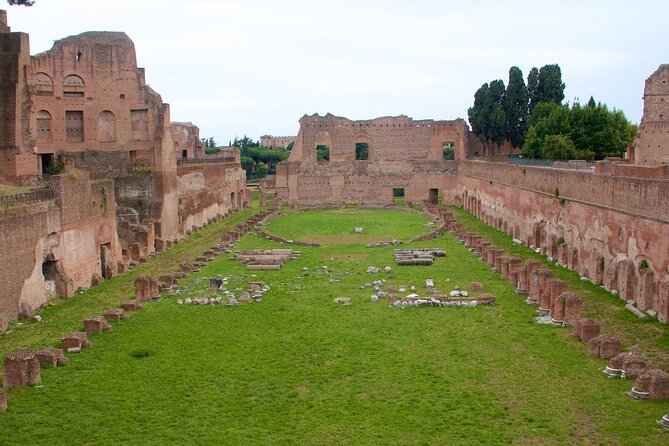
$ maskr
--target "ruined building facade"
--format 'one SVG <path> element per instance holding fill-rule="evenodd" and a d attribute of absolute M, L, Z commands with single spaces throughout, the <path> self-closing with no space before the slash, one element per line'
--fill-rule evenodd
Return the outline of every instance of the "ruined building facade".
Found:
<path fill-rule="evenodd" d="M 668 165 L 669 163 L 669 64 L 663 64 L 646 80 L 644 92 L 644 111 L 636 139 L 633 145 L 630 158 L 637 164 L 649 166 Z"/>
<path fill-rule="evenodd" d="M 329 204 L 351 203 L 392 204 L 394 190 L 402 189 L 405 199 L 412 202 L 435 201 L 439 191 L 443 190 L 449 178 L 457 173 L 457 164 L 451 161 L 444 160 L 444 148 L 454 149 L 455 159 L 465 159 L 468 150 L 472 150 L 472 145 L 478 148 L 481 144 L 470 132 L 464 120 L 442 121 L 426 120 L 416 121 L 406 116 L 380 118 L 364 121 L 354 121 L 329 114 L 325 116 L 305 116 L 300 119 L 300 130 L 288 161 L 277 166 L 276 187 L 278 199 L 288 203 Z M 318 146 L 329 150 L 329 160 L 317 160 Z M 365 147 L 366 152 L 356 151 L 356 147 Z"/>
<path fill-rule="evenodd" d="M 174 142 L 177 159 L 181 160 L 186 159 L 196 159 L 203 158 L 205 154 L 199 133 L 199 128 L 191 122 L 171 122 L 171 130 L 172 138 Z"/>
<path fill-rule="evenodd" d="M 294 143 L 298 137 L 292 136 L 280 136 L 264 135 L 260 137 L 260 146 L 268 148 L 287 148 L 289 144 Z"/>
<path fill-rule="evenodd" d="M 36 185 L 51 173 L 45 185 L 19 195 L 0 198 L 0 321 L 31 313 L 53 295 L 71 296 L 77 288 L 85 288 L 125 270 L 204 225 L 246 205 L 251 197 L 245 186 L 245 174 L 239 163 L 239 157 L 180 165 L 203 157 L 198 128 L 190 123 L 171 123 L 169 105 L 146 84 L 144 69 L 137 67 L 134 43 L 122 32 L 88 32 L 56 41 L 50 50 L 31 57 L 28 34 L 10 31 L 4 10 L 0 12 L 0 180 L 7 183 Z"/>

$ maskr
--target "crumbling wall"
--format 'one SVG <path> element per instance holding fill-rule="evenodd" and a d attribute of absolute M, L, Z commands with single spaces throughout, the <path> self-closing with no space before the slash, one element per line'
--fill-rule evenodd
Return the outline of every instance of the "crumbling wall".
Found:
<path fill-rule="evenodd" d="M 172 138 L 175 144 L 175 151 L 177 159 L 196 159 L 204 157 L 204 151 L 199 134 L 199 128 L 191 122 L 171 122 L 171 130 Z"/>
<path fill-rule="evenodd" d="M 280 136 L 264 135 L 260 137 L 260 146 L 268 148 L 286 148 L 291 143 L 295 143 L 297 136 Z"/>
<path fill-rule="evenodd" d="M 38 175 L 38 167 L 36 158 L 32 151 L 34 143 L 31 127 L 31 107 L 30 84 L 31 80 L 29 38 L 26 33 L 10 32 L 6 24 L 6 14 L 2 14 L 5 21 L 4 31 L 0 33 L 0 176 L 6 180 L 18 183 L 32 182 Z"/>
<path fill-rule="evenodd" d="M 510 165 L 499 163 L 465 162 L 460 165 L 458 186 L 448 198 L 464 207 L 486 222 L 547 255 L 564 266 L 575 270 L 595 283 L 602 283 L 607 289 L 618 291 L 622 298 L 633 302 L 641 308 L 656 311 L 664 322 L 668 322 L 669 308 L 660 298 L 660 285 L 669 281 L 669 181 L 616 176 L 549 168 Z"/>
<path fill-rule="evenodd" d="M 2 210 L 0 214 L 0 259 L 0 311 L 10 320 L 20 314 L 28 316 L 45 303 L 50 295 L 72 296 L 77 288 L 89 288 L 97 278 L 110 277 L 116 274 L 116 266 L 121 253 L 116 230 L 114 189 L 111 181 L 91 181 L 85 174 L 53 176 L 48 183 L 54 198 L 39 203 Z"/>
<path fill-rule="evenodd" d="M 427 201 L 445 187 L 449 177 L 457 172 L 457 162 L 444 160 L 444 147 L 453 148 L 456 159 L 467 159 L 469 129 L 463 120 L 443 121 L 426 120 L 416 121 L 406 116 L 386 117 L 363 121 L 353 121 L 329 114 L 323 117 L 316 115 L 303 117 L 300 121 L 300 130 L 288 161 L 277 166 L 276 181 L 277 199 L 282 202 L 315 204 L 322 203 L 335 203 L 393 204 L 393 189 L 402 189 L 406 200 L 412 202 Z M 317 161 L 317 146 L 329 146 L 329 161 Z M 367 144 L 367 158 L 356 155 L 357 143 Z"/>
<path fill-rule="evenodd" d="M 186 234 L 248 205 L 250 201 L 250 194 L 246 188 L 246 173 L 237 163 L 204 163 L 202 164 L 188 164 L 179 166 L 178 172 L 179 218 L 179 229 L 182 234 Z"/>
<path fill-rule="evenodd" d="M 669 164 L 669 64 L 663 64 L 646 80 L 644 92 L 644 110 L 637 135 L 631 151 L 634 163 L 646 165 Z"/>

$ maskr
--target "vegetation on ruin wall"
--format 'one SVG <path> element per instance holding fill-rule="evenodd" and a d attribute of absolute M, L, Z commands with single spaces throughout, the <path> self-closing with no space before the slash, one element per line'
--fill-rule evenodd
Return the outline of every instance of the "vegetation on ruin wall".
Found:
<path fill-rule="evenodd" d="M 529 259 L 540 260 L 543 264 L 554 272 L 557 277 L 567 282 L 570 288 L 584 300 L 584 316 L 593 318 L 599 322 L 602 328 L 602 333 L 614 335 L 623 340 L 624 346 L 644 355 L 650 363 L 651 367 L 669 370 L 669 326 L 661 324 L 656 321 L 642 321 L 624 308 L 626 302 L 608 292 L 600 286 L 587 281 L 581 281 L 578 273 L 556 264 L 548 262 L 546 256 L 537 253 L 525 246 L 514 243 L 512 237 L 505 233 L 495 229 L 460 208 L 450 207 L 458 221 L 464 224 L 464 231 L 474 231 L 511 254 L 522 259 Z"/>
<path fill-rule="evenodd" d="M 543 66 L 540 70 L 533 67 L 528 76 L 528 84 L 524 84 L 521 69 L 511 66 L 507 88 L 502 80 L 496 80 L 482 85 L 475 93 L 473 106 L 467 111 L 473 131 L 487 148 L 490 143 L 502 144 L 507 139 L 513 147 L 522 147 L 522 152 L 526 157 L 564 160 L 575 159 L 602 159 L 608 156 L 621 156 L 634 139 L 638 127 L 629 122 L 621 110 L 610 111 L 605 104 L 597 103 L 592 96 L 584 107 L 579 103 L 563 104 L 565 85 L 562 81 L 560 67 L 556 64 Z"/>
<path fill-rule="evenodd" d="M 277 163 L 287 160 L 290 153 L 287 149 L 281 148 L 275 148 L 271 149 L 260 146 L 258 142 L 255 142 L 246 136 L 240 139 L 236 138 L 231 145 L 240 149 L 241 160 L 240 160 L 242 168 L 246 171 L 247 178 L 261 178 L 269 174 L 274 174 Z"/>
<path fill-rule="evenodd" d="M 145 310 L 132 314 L 130 320 L 114 323 L 114 333 L 91 336 L 94 347 L 72 356 L 69 366 L 44 372 L 42 388 L 9 389 L 9 411 L 0 415 L 0 434 L 4 444 L 244 444 L 459 445 L 482 444 L 666 444 L 666 434 L 654 421 L 669 410 L 669 402 L 634 402 L 624 395 L 633 383 L 603 378 L 604 360 L 587 358 L 584 344 L 570 340 L 564 330 L 534 324 L 534 309 L 525 305 L 512 287 L 449 235 L 412 245 L 419 247 L 443 246 L 448 254 L 428 267 L 396 267 L 392 262 L 392 248 L 365 248 L 355 236 L 388 240 L 427 232 L 426 219 L 411 213 L 344 210 L 318 211 L 278 218 L 267 225 L 270 231 L 302 240 L 316 236 L 330 241 L 322 248 L 301 248 L 302 257 L 288 262 L 280 271 L 267 271 L 251 276 L 244 266 L 222 254 L 199 273 L 181 282 L 220 274 L 265 282 L 272 288 L 260 303 L 231 308 L 219 306 L 178 306 L 172 298 L 149 304 Z M 383 278 L 396 285 L 416 285 L 422 292 L 425 278 L 432 278 L 442 291 L 477 280 L 498 298 L 493 307 L 396 309 L 384 302 L 370 303 L 371 289 L 360 289 L 361 284 Z M 251 234 L 243 238 L 238 249 L 283 247 Z M 113 286 L 94 296 L 86 293 L 68 302 L 102 299 L 117 288 Z M 367 266 L 393 266 L 393 274 L 369 275 Z M 351 296 L 352 307 L 332 304 L 336 296 Z M 355 216 L 355 225 L 366 229 L 357 235 L 350 226 Z M 79 325 L 82 312 L 63 331 Z M 160 257 L 142 266 L 149 269 Z"/>

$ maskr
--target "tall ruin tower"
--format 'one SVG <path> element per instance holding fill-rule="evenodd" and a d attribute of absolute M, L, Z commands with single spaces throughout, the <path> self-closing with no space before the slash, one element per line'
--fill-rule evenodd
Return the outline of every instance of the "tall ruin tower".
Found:
<path fill-rule="evenodd" d="M 0 9 L 0 161 L 0 176 L 16 179 L 24 177 L 34 177 L 37 173 L 37 166 L 35 157 L 32 152 L 35 143 L 30 125 L 31 119 L 30 75 L 31 71 L 30 60 L 29 37 L 27 33 L 11 32 L 7 22 L 7 16 L 6 11 Z"/>
<path fill-rule="evenodd" d="M 644 94 L 644 112 L 633 148 L 633 158 L 635 164 L 650 165 L 669 164 L 669 64 L 663 64 L 646 80 Z"/>

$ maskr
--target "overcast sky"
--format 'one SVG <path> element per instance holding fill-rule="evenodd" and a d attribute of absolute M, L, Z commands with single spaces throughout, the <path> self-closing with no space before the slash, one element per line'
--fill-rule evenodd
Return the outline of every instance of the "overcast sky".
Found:
<path fill-rule="evenodd" d="M 171 106 L 172 121 L 191 121 L 200 127 L 202 137 L 214 136 L 220 145 L 245 134 L 256 140 L 263 134 L 296 135 L 301 115 L 327 112 L 357 120 L 404 114 L 417 119 L 465 119 L 476 89 L 489 80 L 502 79 L 507 83 L 509 66 L 518 65 L 526 77 L 531 67 L 554 63 L 561 65 L 567 100 L 587 101 L 590 95 L 614 108 L 622 109 L 631 121 L 640 121 L 644 80 L 662 63 L 669 63 L 668 0 L 646 1 L 597 0 L 525 1 L 340 0 L 325 2 L 314 0 L 37 0 L 33 8 L 0 6 L 7 9 L 12 30 L 30 33 L 32 54 L 50 49 L 54 40 L 87 31 L 125 31 L 134 42 L 139 66 L 146 68 L 146 80 Z"/>

